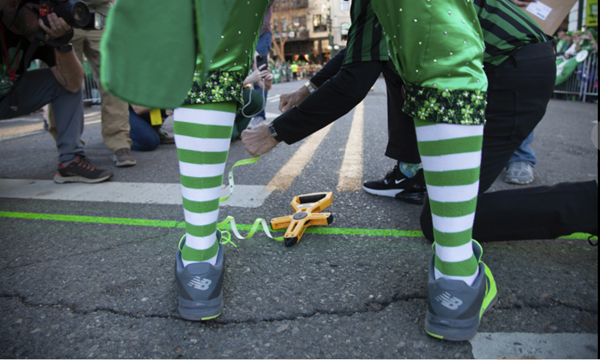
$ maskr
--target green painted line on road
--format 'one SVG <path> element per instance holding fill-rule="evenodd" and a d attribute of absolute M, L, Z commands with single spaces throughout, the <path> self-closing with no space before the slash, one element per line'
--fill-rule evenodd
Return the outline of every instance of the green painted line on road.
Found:
<path fill-rule="evenodd" d="M 126 225 L 131 226 L 142 226 L 168 228 L 185 228 L 185 222 L 177 221 L 154 220 L 144 219 L 116 218 L 87 216 L 69 215 L 34 213 L 6 212 L 0 212 L 0 217 L 7 218 L 15 218 L 33 220 L 43 220 L 80 223 L 101 224 Z"/>
<path fill-rule="evenodd" d="M 597 237 L 590 234 L 582 233 L 574 233 L 574 234 L 567 236 L 560 237 L 559 239 L 570 240 L 587 240 L 591 237 L 593 237 L 592 240 L 597 240 Z"/>
<path fill-rule="evenodd" d="M 140 226 L 160 228 L 173 228 L 181 229 L 185 228 L 185 221 L 175 221 L 144 219 L 120 218 L 70 215 L 35 213 L 9 212 L 0 212 L 0 218 L 12 218 L 32 220 L 38 220 L 68 222 L 79 223 L 120 225 L 133 226 Z M 306 233 L 324 235 L 368 236 L 371 237 L 394 237 L 398 238 L 403 237 L 417 238 L 424 237 L 423 232 L 414 230 L 378 229 L 364 229 L 352 228 L 314 227 L 306 229 Z M 592 235 L 581 233 L 576 233 L 569 236 L 562 237 L 559 239 L 580 240 L 586 240 Z M 243 231 L 249 231 L 252 227 L 252 225 L 239 224 L 237 228 Z M 285 232 L 285 228 L 281 230 L 274 230 L 274 232 Z M 226 229 L 231 228 L 227 225 Z"/>

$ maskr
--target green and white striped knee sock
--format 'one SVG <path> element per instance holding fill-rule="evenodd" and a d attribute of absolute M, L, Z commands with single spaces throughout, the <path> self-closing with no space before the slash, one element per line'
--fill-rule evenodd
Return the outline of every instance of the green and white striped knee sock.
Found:
<path fill-rule="evenodd" d="M 182 252 L 183 266 L 199 262 L 208 262 L 215 265 L 218 251 L 216 234 L 221 187 L 230 144 L 237 103 L 233 102 L 220 103 L 190 106 L 176 109 L 174 113 L 174 125 L 175 141 L 177 146 L 181 179 L 184 212 L 186 223 L 186 242 Z"/>
<path fill-rule="evenodd" d="M 417 136 L 431 207 L 433 222 L 435 243 L 435 279 L 446 278 L 463 281 L 471 286 L 479 274 L 478 263 L 472 248 L 472 229 L 474 221 L 478 191 L 484 126 L 468 125 L 438 124 L 419 120 L 415 120 Z"/>

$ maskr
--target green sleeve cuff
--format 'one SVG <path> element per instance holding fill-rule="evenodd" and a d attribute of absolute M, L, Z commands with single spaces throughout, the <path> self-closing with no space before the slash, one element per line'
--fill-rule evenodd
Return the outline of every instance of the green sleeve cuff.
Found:
<path fill-rule="evenodd" d="M 194 105 L 235 101 L 243 105 L 242 95 L 243 91 L 242 85 L 245 78 L 244 74 L 240 71 L 212 71 L 206 76 L 206 80 L 203 82 L 202 77 L 197 74 L 194 75 L 193 87 L 189 90 L 188 95 L 182 105 Z"/>
<path fill-rule="evenodd" d="M 487 102 L 487 92 L 483 91 L 442 89 L 421 87 L 417 85 L 407 83 L 405 86 L 407 98 L 403 110 L 407 114 L 416 119 L 438 123 L 442 123 L 466 125 L 485 125 L 485 113 Z"/>

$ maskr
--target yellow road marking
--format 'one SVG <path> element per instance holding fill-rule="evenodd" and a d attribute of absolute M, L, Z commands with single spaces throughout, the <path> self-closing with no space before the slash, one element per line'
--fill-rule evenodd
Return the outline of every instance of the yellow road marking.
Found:
<path fill-rule="evenodd" d="M 338 192 L 349 191 L 357 191 L 361 189 L 362 185 L 363 163 L 363 140 L 364 118 L 364 102 L 361 102 L 356 108 L 354 114 L 350 134 L 347 143 L 343 162 L 340 170 L 340 174 L 337 189 Z"/>
<path fill-rule="evenodd" d="M 265 190 L 269 191 L 282 190 L 288 189 L 294 180 L 300 173 L 303 169 L 330 130 L 333 124 L 330 125 L 315 133 L 307 139 L 305 143 L 300 147 L 292 157 L 280 170 L 269 183 L 265 186 Z"/>

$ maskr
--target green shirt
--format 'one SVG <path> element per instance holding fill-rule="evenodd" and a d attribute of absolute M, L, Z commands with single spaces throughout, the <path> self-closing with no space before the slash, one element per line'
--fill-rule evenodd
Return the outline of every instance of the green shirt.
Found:
<path fill-rule="evenodd" d="M 480 23 L 483 30 L 486 49 L 484 57 L 485 64 L 499 65 L 505 61 L 515 51 L 529 44 L 541 43 L 547 41 L 547 37 L 531 17 L 521 9 L 508 0 L 474 0 L 475 10 L 477 11 Z"/>
<path fill-rule="evenodd" d="M 381 61 L 389 61 L 388 48 L 382 32 L 382 27 L 374 11 L 370 0 L 353 0 L 351 10 L 352 25 L 349 31 L 348 38 L 348 49 L 344 64 L 348 64 L 356 62 Z"/>

